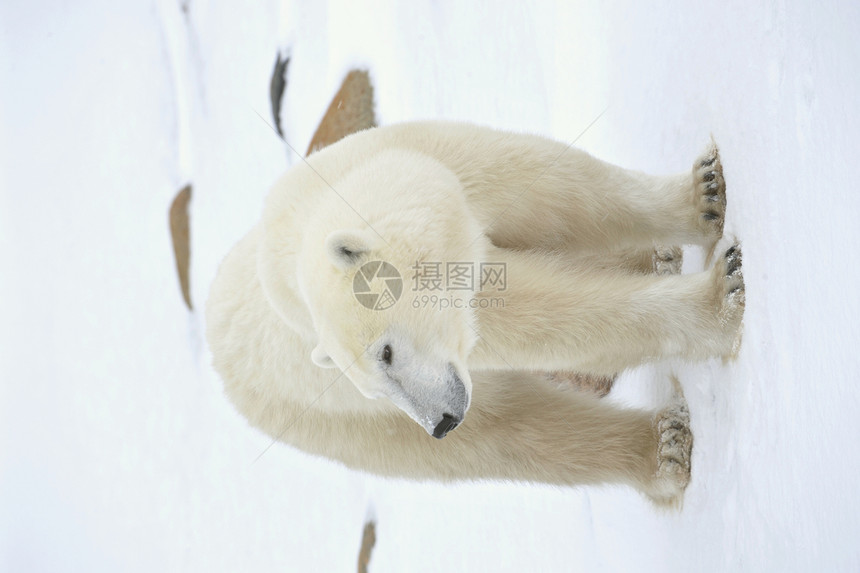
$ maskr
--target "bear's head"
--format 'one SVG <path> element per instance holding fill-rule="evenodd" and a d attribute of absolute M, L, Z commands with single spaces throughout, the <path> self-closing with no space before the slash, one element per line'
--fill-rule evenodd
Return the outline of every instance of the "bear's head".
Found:
<path fill-rule="evenodd" d="M 335 180 L 320 185 L 316 206 L 302 214 L 301 246 L 296 255 L 296 288 L 311 317 L 316 345 L 309 359 L 322 368 L 339 368 L 367 399 L 387 398 L 436 438 L 442 438 L 464 420 L 471 398 L 471 380 L 466 362 L 478 335 L 473 303 L 477 290 L 479 266 L 486 240 L 467 208 L 462 182 L 447 168 L 427 156 L 404 150 L 388 150 L 373 155 Z M 460 270 L 459 279 L 452 289 L 450 272 L 455 264 Z"/>

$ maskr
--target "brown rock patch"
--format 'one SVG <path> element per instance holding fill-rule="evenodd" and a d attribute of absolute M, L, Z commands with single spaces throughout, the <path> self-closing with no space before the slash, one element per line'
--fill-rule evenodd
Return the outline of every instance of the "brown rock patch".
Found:
<path fill-rule="evenodd" d="M 287 81 L 287 72 L 290 61 L 289 57 L 282 58 L 280 51 L 277 55 L 276 61 L 270 81 L 270 99 L 272 115 L 278 135 L 282 138 L 284 137 L 281 121 L 281 111 L 283 96 L 286 89 Z"/>
<path fill-rule="evenodd" d="M 351 134 L 377 125 L 374 110 L 373 88 L 367 71 L 361 70 L 352 70 L 347 74 L 339 90 L 334 97 L 312 139 L 307 151 L 307 156 Z"/>

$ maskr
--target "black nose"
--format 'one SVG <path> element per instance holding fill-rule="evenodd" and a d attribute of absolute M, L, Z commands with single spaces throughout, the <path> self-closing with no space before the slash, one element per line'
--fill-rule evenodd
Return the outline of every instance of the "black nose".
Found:
<path fill-rule="evenodd" d="M 434 429 L 433 436 L 438 439 L 445 438 L 446 434 L 456 428 L 460 421 L 460 420 L 450 414 L 444 413 L 442 419 Z"/>

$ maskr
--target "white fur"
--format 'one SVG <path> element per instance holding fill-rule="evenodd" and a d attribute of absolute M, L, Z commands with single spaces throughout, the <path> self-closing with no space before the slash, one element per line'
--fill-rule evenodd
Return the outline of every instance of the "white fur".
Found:
<path fill-rule="evenodd" d="M 676 431 L 668 447 L 665 412 L 686 412 L 678 404 L 659 414 L 620 409 L 587 396 L 551 387 L 535 370 L 574 370 L 607 375 L 648 360 L 675 357 L 694 359 L 730 354 L 738 335 L 743 308 L 742 278 L 725 257 L 710 271 L 686 276 L 659 276 L 628 261 L 651 261 L 655 244 L 693 243 L 712 248 L 721 235 L 726 194 L 717 149 L 713 145 L 689 173 L 659 178 L 625 170 L 548 139 L 450 123 L 412 123 L 361 132 L 315 154 L 288 172 L 272 189 L 261 221 L 228 255 L 212 288 L 207 309 L 209 343 L 229 396 L 252 423 L 289 444 L 378 474 L 441 479 L 501 478 L 566 484 L 610 482 L 630 483 L 663 504 L 677 502 L 689 477 L 689 439 L 679 455 L 677 432 L 689 438 L 689 425 L 683 416 L 670 417 Z M 506 263 L 507 289 L 502 292 L 445 291 L 449 308 L 414 305 L 410 282 L 415 261 Z M 352 289 L 355 272 L 368 261 L 386 261 L 399 269 L 405 285 L 401 301 L 386 310 L 372 310 L 358 303 Z M 464 422 L 441 441 L 429 437 L 446 413 Z M 480 303 L 501 296 L 504 306 Z"/>

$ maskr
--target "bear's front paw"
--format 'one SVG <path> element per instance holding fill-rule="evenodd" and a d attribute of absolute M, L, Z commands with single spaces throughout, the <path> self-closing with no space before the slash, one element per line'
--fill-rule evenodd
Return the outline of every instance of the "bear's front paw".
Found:
<path fill-rule="evenodd" d="M 657 414 L 654 421 L 654 426 L 657 442 L 657 455 L 653 489 L 650 496 L 654 502 L 660 505 L 675 506 L 679 504 L 682 495 L 690 480 L 693 437 L 690 428 L 690 416 L 686 401 L 679 395 L 671 404 Z"/>
<path fill-rule="evenodd" d="M 730 350 L 723 355 L 728 358 L 735 355 L 740 345 L 742 321 L 745 307 L 745 288 L 742 265 L 742 252 L 739 244 L 734 244 L 717 260 L 714 270 L 714 276 L 716 287 L 717 308 L 719 325 L 727 338 L 727 342 L 730 346 Z"/>
<path fill-rule="evenodd" d="M 726 186 L 718 148 L 713 142 L 707 151 L 697 159 L 693 167 L 694 199 L 697 210 L 697 224 L 702 233 L 707 237 L 716 240 L 722 236 L 726 205 Z"/>

